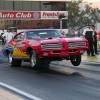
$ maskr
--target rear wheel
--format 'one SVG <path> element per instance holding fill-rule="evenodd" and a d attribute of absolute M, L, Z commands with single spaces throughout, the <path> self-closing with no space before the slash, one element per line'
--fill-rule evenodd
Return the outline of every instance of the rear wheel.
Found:
<path fill-rule="evenodd" d="M 22 62 L 22 60 L 19 60 L 12 57 L 12 53 L 9 52 L 8 55 L 8 61 L 10 66 L 13 67 L 20 67 Z"/>
<path fill-rule="evenodd" d="M 77 66 L 79 66 L 81 62 L 81 55 L 77 55 L 79 56 L 74 56 L 70 57 L 70 62 L 71 60 L 72 65 Z"/>
<path fill-rule="evenodd" d="M 32 50 L 30 54 L 30 65 L 32 68 L 36 68 L 40 67 L 41 63 L 41 60 L 40 59 L 33 50 Z"/>

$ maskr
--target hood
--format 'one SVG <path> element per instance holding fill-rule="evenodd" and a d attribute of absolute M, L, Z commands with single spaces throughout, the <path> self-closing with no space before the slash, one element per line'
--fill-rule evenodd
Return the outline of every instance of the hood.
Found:
<path fill-rule="evenodd" d="M 55 38 L 47 39 L 49 38 L 45 39 L 40 39 L 41 44 L 46 44 L 51 43 L 49 44 L 56 43 L 69 42 L 79 42 L 88 41 L 84 38 L 79 38 L 75 37 L 77 38 L 73 37 L 75 38 Z"/>
<path fill-rule="evenodd" d="M 63 43 L 61 42 L 66 41 L 61 38 L 34 38 L 36 39 L 32 39 L 28 40 L 29 45 L 30 44 L 33 44 L 34 42 L 34 46 L 42 44 L 46 44 L 59 43 Z"/>
<path fill-rule="evenodd" d="M 88 41 L 84 38 L 78 37 L 75 37 L 71 38 L 66 38 L 64 39 L 68 42 L 79 42 Z"/>
<path fill-rule="evenodd" d="M 51 43 L 49 44 L 56 43 L 62 43 L 64 40 L 61 38 L 44 38 L 46 39 L 42 39 L 40 40 L 41 44 L 46 44 Z"/>

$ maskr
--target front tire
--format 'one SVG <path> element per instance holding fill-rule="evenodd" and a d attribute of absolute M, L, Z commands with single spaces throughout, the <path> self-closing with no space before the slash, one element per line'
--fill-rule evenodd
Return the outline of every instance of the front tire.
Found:
<path fill-rule="evenodd" d="M 22 60 L 19 60 L 12 57 L 12 53 L 9 52 L 8 55 L 8 62 L 11 67 L 20 67 L 21 66 Z"/>
<path fill-rule="evenodd" d="M 51 67 L 49 66 L 51 61 L 47 60 L 46 62 L 46 60 L 44 61 L 43 59 L 42 63 L 43 67 L 47 68 Z"/>
<path fill-rule="evenodd" d="M 72 65 L 77 66 L 79 66 L 81 62 L 81 55 L 77 55 L 79 56 L 74 56 L 70 57 L 70 62 L 71 60 Z"/>
<path fill-rule="evenodd" d="M 40 67 L 41 64 L 41 60 L 40 59 L 33 50 L 32 50 L 30 54 L 30 66 L 35 69 L 36 68 Z"/>

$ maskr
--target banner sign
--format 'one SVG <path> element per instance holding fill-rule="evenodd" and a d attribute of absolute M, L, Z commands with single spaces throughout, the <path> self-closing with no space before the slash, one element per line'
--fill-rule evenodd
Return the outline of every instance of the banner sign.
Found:
<path fill-rule="evenodd" d="M 58 19 L 59 16 L 62 15 L 66 16 L 66 17 L 62 19 L 68 19 L 68 11 L 0 11 L 0 20 L 51 20 L 55 19 L 53 20 Z"/>
<path fill-rule="evenodd" d="M 68 11 L 41 11 L 41 19 L 59 19 L 57 18 L 61 15 L 67 16 L 63 19 L 68 19 Z"/>
<path fill-rule="evenodd" d="M 25 20 L 23 19 L 28 20 L 34 20 L 41 19 L 41 12 L 37 12 L 33 11 L 34 12 L 30 11 L 3 11 L 1 12 L 0 10 L 0 19 L 2 19 L 6 20 L 4 19 L 9 20 L 7 19 L 14 20 Z"/>

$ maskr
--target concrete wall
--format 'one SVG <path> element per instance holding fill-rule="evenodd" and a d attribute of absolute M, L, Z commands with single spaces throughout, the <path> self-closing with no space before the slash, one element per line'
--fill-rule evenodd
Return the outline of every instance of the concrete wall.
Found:
<path fill-rule="evenodd" d="M 31 10 L 35 11 L 39 11 L 40 9 L 44 11 L 48 11 L 51 10 L 51 6 L 49 5 L 47 6 L 42 4 L 47 2 L 32 1 L 0 1 L 0 10 L 14 10 L 12 9 L 17 10 L 22 11 L 20 10 L 25 11 L 33 11 Z M 14 7 L 13 5 L 14 3 Z"/>
<path fill-rule="evenodd" d="M 5 25 L 5 21 L 4 20 L 0 20 L 0 28 L 3 28 Z"/>

